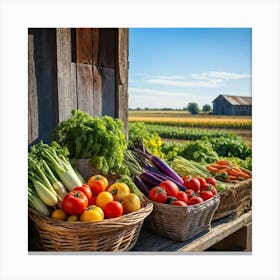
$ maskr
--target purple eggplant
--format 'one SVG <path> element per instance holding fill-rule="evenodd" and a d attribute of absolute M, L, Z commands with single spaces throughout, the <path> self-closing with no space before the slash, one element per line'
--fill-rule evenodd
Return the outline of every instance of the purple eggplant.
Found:
<path fill-rule="evenodd" d="M 177 181 L 183 184 L 183 180 L 182 179 L 167 163 L 158 157 L 153 155 L 146 152 L 140 151 L 142 150 L 137 150 L 139 153 L 143 155 L 147 158 L 154 164 L 156 168 L 165 174 Z"/>
<path fill-rule="evenodd" d="M 140 175 L 140 179 L 144 182 L 149 186 L 153 187 L 155 186 L 159 186 L 162 181 L 162 180 L 156 177 L 149 172 L 144 172 Z"/>
<path fill-rule="evenodd" d="M 145 196 L 148 196 L 150 189 L 151 188 L 146 185 L 148 184 L 146 184 L 142 181 L 140 177 L 136 176 L 135 175 L 133 182 L 134 180 L 135 185 L 139 188 L 140 191 L 144 193 Z"/>
<path fill-rule="evenodd" d="M 181 184 L 180 184 L 174 180 L 175 179 L 169 177 L 165 175 L 161 175 L 160 173 L 152 171 L 150 171 L 149 174 L 150 174 L 162 181 L 170 181 L 176 184 L 181 191 L 186 191 L 187 189 L 186 187 Z"/>
<path fill-rule="evenodd" d="M 157 174 L 162 177 L 165 177 L 165 180 L 169 180 L 173 182 L 178 185 L 182 185 L 181 179 L 180 181 L 178 180 L 174 180 L 176 179 L 172 178 L 169 176 L 160 171 L 156 168 L 152 166 L 148 165 L 144 168 L 150 172 L 154 173 L 152 174 Z"/>

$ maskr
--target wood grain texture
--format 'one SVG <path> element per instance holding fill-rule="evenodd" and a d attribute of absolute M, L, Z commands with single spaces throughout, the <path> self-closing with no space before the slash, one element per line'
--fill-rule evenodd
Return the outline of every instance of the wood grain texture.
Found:
<path fill-rule="evenodd" d="M 128 83 L 128 29 L 126 28 L 122 28 L 118 29 L 118 64 L 119 84 L 124 84 Z"/>
<path fill-rule="evenodd" d="M 29 144 L 35 140 L 38 136 L 39 127 L 38 120 L 38 108 L 37 89 L 35 72 L 34 51 L 34 36 L 32 35 L 28 35 L 28 144 Z"/>
<path fill-rule="evenodd" d="M 71 109 L 76 108 L 76 95 L 74 91 L 73 93 L 72 86 L 71 66 L 71 57 L 72 59 L 71 50 L 71 29 L 67 28 L 58 28 L 56 31 L 57 58 L 57 86 L 58 90 L 57 94 L 58 106 L 58 121 L 60 122 L 68 118 L 71 114 Z"/>
<path fill-rule="evenodd" d="M 81 64 L 76 64 L 77 82 L 77 108 L 88 113 L 92 115 L 94 114 L 93 107 L 93 72 L 92 67 L 91 65 Z"/>
<path fill-rule="evenodd" d="M 92 40 L 93 42 L 93 36 L 92 29 L 90 28 L 76 28 L 76 62 L 82 64 L 87 64 L 92 65 L 93 61 L 93 45 Z"/>
<path fill-rule="evenodd" d="M 93 66 L 93 82 L 94 80 L 93 88 L 94 86 L 93 93 L 94 93 L 93 100 L 93 112 L 94 116 L 101 116 L 102 114 L 102 75 L 99 70 L 100 70 L 100 68 L 96 66 Z"/>
<path fill-rule="evenodd" d="M 116 109 L 115 80 L 115 70 L 113 69 L 102 67 L 98 67 L 100 73 L 102 77 L 102 115 L 108 115 L 114 117 L 116 116 Z"/>
<path fill-rule="evenodd" d="M 97 65 L 103 67 L 115 69 L 116 65 L 116 49 L 117 43 L 116 45 L 117 33 L 117 29 L 115 28 L 100 28 L 99 30 L 98 57 Z"/>
<path fill-rule="evenodd" d="M 99 43 L 99 29 L 97 28 L 92 28 L 92 41 L 93 51 L 93 55 L 92 62 L 93 60 L 93 65 L 98 65 L 98 59 Z"/>

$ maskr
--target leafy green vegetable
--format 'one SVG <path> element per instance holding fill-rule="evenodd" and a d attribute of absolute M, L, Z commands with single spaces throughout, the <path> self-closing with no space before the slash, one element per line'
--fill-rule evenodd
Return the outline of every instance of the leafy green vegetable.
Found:
<path fill-rule="evenodd" d="M 70 153 L 70 158 L 82 159 L 86 159 L 90 158 L 93 165 L 105 174 L 129 174 L 129 171 L 123 163 L 124 156 L 123 153 L 127 147 L 126 138 L 122 131 L 123 127 L 123 123 L 118 119 L 114 119 L 110 116 L 94 117 L 87 113 L 80 110 L 72 110 L 70 117 L 59 124 L 55 132 L 55 138 L 60 145 L 67 147 Z"/>
<path fill-rule="evenodd" d="M 58 192 L 61 191 L 61 185 L 56 177 L 55 178 L 54 172 L 58 176 L 63 184 L 64 184 L 68 191 L 71 191 L 74 187 L 82 185 L 83 183 L 72 166 L 68 158 L 67 157 L 69 153 L 66 147 L 61 147 L 58 143 L 54 141 L 49 145 L 44 143 L 41 141 L 37 144 L 33 145 L 30 149 L 28 166 L 30 178 L 35 182 L 33 179 L 39 179 L 49 190 L 53 189 Z"/>

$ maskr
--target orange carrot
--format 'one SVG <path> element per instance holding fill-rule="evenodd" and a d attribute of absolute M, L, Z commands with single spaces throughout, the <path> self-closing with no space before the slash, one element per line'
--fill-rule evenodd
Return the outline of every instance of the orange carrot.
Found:
<path fill-rule="evenodd" d="M 217 164 L 228 165 L 231 163 L 227 160 L 223 160 L 225 159 L 216 161 Z"/>
<path fill-rule="evenodd" d="M 251 177 L 252 176 L 252 172 L 249 170 L 245 168 L 241 167 L 240 166 L 241 171 L 246 174 L 250 176 Z"/>
<path fill-rule="evenodd" d="M 252 177 L 251 176 L 244 173 L 240 173 L 239 176 L 240 177 L 244 179 L 248 179 Z"/>
<path fill-rule="evenodd" d="M 208 165 L 207 168 L 210 172 L 216 173 L 218 170 L 218 169 L 210 165 Z"/>
<path fill-rule="evenodd" d="M 233 167 L 233 169 L 229 170 L 228 174 L 229 172 L 229 175 L 238 176 L 242 173 L 240 172 L 237 170 L 236 171 Z"/>

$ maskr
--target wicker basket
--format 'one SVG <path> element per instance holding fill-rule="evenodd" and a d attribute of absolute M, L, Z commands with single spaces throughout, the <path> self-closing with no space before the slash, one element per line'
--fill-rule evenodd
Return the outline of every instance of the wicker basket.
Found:
<path fill-rule="evenodd" d="M 234 185 L 226 190 L 222 192 L 219 192 L 220 196 L 221 197 L 219 206 L 216 211 L 214 215 L 213 220 L 228 216 L 229 215 L 234 213 L 238 216 L 242 215 L 247 209 L 251 209 L 252 201 L 252 179 L 248 179 L 246 180 L 241 182 Z"/>
<path fill-rule="evenodd" d="M 212 198 L 200 204 L 195 205 L 186 207 L 182 207 L 171 205 L 154 202 L 152 202 L 154 206 L 152 213 L 146 218 L 144 223 L 144 227 L 161 236 L 171 239 L 179 241 L 185 241 L 206 230 L 210 230 L 211 222 L 212 218 L 219 204 L 220 200 L 219 194 Z"/>
<path fill-rule="evenodd" d="M 115 182 L 116 180 L 120 178 L 120 175 L 117 174 L 113 175 L 108 175 L 104 174 L 99 170 L 94 167 L 91 163 L 91 160 L 89 159 L 71 159 L 71 162 L 76 169 L 78 170 L 81 175 L 85 180 L 86 182 L 91 176 L 96 175 L 104 175 L 108 180 L 109 184 L 111 184 Z"/>
<path fill-rule="evenodd" d="M 145 218 L 152 212 L 153 204 L 147 201 L 144 201 L 141 209 L 135 212 L 121 216 L 122 217 L 109 219 L 98 222 L 69 222 L 56 220 L 39 214 L 36 210 L 29 208 L 29 216 L 34 223 L 35 231 L 35 237 L 39 247 L 48 251 L 128 251 L 133 248 L 137 240 Z"/>

